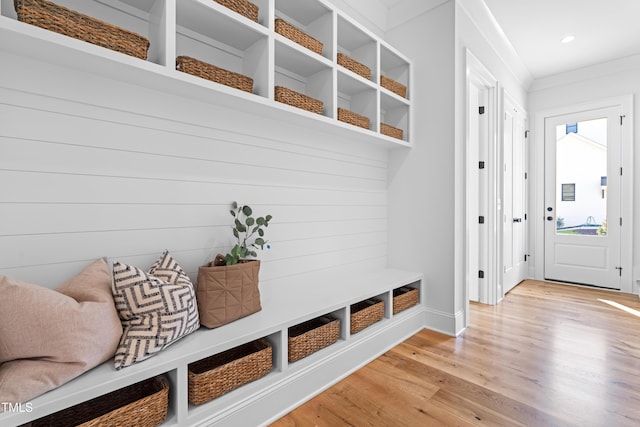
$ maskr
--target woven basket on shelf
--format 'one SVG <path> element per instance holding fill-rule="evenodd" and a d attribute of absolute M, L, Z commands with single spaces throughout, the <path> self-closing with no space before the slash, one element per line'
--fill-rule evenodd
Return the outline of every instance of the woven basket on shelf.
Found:
<path fill-rule="evenodd" d="M 244 75 L 227 70 L 188 56 L 178 56 L 176 59 L 176 69 L 189 74 L 206 79 L 238 89 L 251 93 L 253 92 L 253 79 Z"/>
<path fill-rule="evenodd" d="M 380 85 L 385 88 L 395 93 L 404 98 L 406 98 L 407 92 L 407 87 L 404 85 L 388 77 L 381 75 L 380 78 Z"/>
<path fill-rule="evenodd" d="M 380 133 L 381 133 L 388 136 L 402 140 L 403 138 L 403 130 L 389 125 L 384 123 L 380 123 Z"/>
<path fill-rule="evenodd" d="M 268 374 L 272 369 L 272 347 L 268 340 L 263 338 L 234 348 L 221 353 L 190 364 L 188 371 L 188 394 L 189 404 L 199 405 L 209 401 L 243 385 L 256 380 Z"/>
<path fill-rule="evenodd" d="M 396 314 L 400 312 L 418 304 L 419 300 L 419 290 L 416 288 L 404 287 L 394 289 L 393 294 L 393 314 Z"/>
<path fill-rule="evenodd" d="M 323 110 L 323 101 L 310 97 L 306 95 L 292 90 L 282 86 L 275 86 L 275 100 L 279 102 L 303 109 L 318 114 L 322 114 Z"/>
<path fill-rule="evenodd" d="M 338 340 L 340 332 L 340 320 L 329 316 L 322 316 L 305 322 L 289 328 L 288 333 L 288 358 L 289 362 L 294 362 L 308 356 L 313 353 L 334 343 Z"/>
<path fill-rule="evenodd" d="M 150 41 L 143 36 L 55 4 L 44 0 L 13 0 L 19 21 L 27 23 L 90 43 L 142 59 L 146 59 Z"/>
<path fill-rule="evenodd" d="M 31 422 L 25 425 L 31 427 L 72 426 L 90 427 L 121 426 L 154 427 L 163 423 L 167 416 L 169 389 L 169 383 L 166 377 L 158 376 L 90 400 Z"/>
<path fill-rule="evenodd" d="M 384 301 L 376 299 L 370 299 L 351 305 L 350 324 L 350 329 L 351 335 L 361 331 L 367 327 L 383 319 L 384 315 Z"/>
<path fill-rule="evenodd" d="M 321 55 L 323 50 L 323 43 L 310 36 L 299 29 L 293 26 L 282 19 L 276 17 L 275 24 L 275 31 L 285 37 Z"/>
<path fill-rule="evenodd" d="M 238 13 L 255 22 L 258 22 L 258 18 L 259 10 L 258 6 L 246 0 L 214 0 L 218 3 Z"/>
<path fill-rule="evenodd" d="M 370 68 L 363 64 L 357 61 L 342 53 L 337 53 L 337 60 L 338 64 L 363 77 L 368 80 L 371 78 L 371 72 Z"/>
<path fill-rule="evenodd" d="M 370 124 L 370 120 L 368 117 L 358 114 L 346 109 L 338 108 L 338 120 L 357 126 L 367 129 L 369 129 Z"/>

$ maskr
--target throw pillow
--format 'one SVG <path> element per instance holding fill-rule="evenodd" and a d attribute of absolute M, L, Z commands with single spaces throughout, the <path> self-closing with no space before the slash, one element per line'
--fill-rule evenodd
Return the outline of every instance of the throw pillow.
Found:
<path fill-rule="evenodd" d="M 113 266 L 113 296 L 124 330 L 115 357 L 115 368 L 120 369 L 151 357 L 179 339 L 191 333 L 199 328 L 199 320 L 193 284 L 183 270 L 166 250 L 147 273 L 136 267 L 116 262 Z"/>
<path fill-rule="evenodd" d="M 111 268 L 105 258 L 96 261 L 55 290 L 2 276 L 0 282 L 0 402 L 25 402 L 61 385 L 113 357 L 122 333 L 122 328 L 111 296 Z"/>

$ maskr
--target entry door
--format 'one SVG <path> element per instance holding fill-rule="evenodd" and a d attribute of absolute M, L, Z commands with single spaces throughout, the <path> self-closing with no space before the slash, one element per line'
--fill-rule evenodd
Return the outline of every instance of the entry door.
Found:
<path fill-rule="evenodd" d="M 526 231 L 527 225 L 526 202 L 527 198 L 526 187 L 526 148 L 525 125 L 526 117 L 523 111 L 514 105 L 506 96 L 505 101 L 503 152 L 503 204 L 504 208 L 503 217 L 503 292 L 506 293 L 527 277 L 526 246 Z"/>
<path fill-rule="evenodd" d="M 620 118 L 622 111 L 621 107 L 609 107 L 560 116 L 545 118 L 545 279 L 592 285 L 620 290 L 621 226 L 621 133 Z"/>

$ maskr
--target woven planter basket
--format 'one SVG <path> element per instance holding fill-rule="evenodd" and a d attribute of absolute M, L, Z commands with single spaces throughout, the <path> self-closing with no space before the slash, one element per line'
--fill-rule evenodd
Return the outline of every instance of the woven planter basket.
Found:
<path fill-rule="evenodd" d="M 163 376 L 158 376 L 107 394 L 28 423 L 24 426 L 36 427 L 72 426 L 91 427 L 118 427 L 123 426 L 154 427 L 163 423 L 167 416 L 169 388 L 169 381 Z"/>
<path fill-rule="evenodd" d="M 371 72 L 370 68 L 363 64 L 362 64 L 346 55 L 339 53 L 337 55 L 337 60 L 338 64 L 363 77 L 369 81 L 371 77 Z"/>
<path fill-rule="evenodd" d="M 407 87 L 404 85 L 388 77 L 381 75 L 380 78 L 380 85 L 385 88 L 395 93 L 404 98 L 406 98 L 407 92 Z"/>
<path fill-rule="evenodd" d="M 394 289 L 393 294 L 393 314 L 396 314 L 400 312 L 418 304 L 419 300 L 419 290 L 416 288 L 404 287 Z"/>
<path fill-rule="evenodd" d="M 281 86 L 275 86 L 275 100 L 280 102 L 318 114 L 322 114 L 323 110 L 323 102 L 314 98 L 310 97 L 306 95 Z"/>
<path fill-rule="evenodd" d="M 322 55 L 323 47 L 323 43 L 308 35 L 302 31 L 283 20 L 279 18 L 276 18 L 275 23 L 275 31 L 285 37 L 307 48 L 316 53 Z"/>
<path fill-rule="evenodd" d="M 381 133 L 388 136 L 402 140 L 403 138 L 403 130 L 386 124 L 384 123 L 380 123 L 380 133 Z"/>
<path fill-rule="evenodd" d="M 200 405 L 248 383 L 256 380 L 268 374 L 272 369 L 272 347 L 268 340 L 263 338 L 234 348 L 191 364 L 188 370 L 188 394 L 189 404 Z"/>
<path fill-rule="evenodd" d="M 369 129 L 370 124 L 370 120 L 368 117 L 358 114 L 346 109 L 338 108 L 338 120 L 347 123 L 367 129 Z"/>
<path fill-rule="evenodd" d="M 218 83 L 248 92 L 253 94 L 253 79 L 244 75 L 220 68 L 213 65 L 188 56 L 178 56 L 176 59 L 176 69 L 183 72 Z"/>
<path fill-rule="evenodd" d="M 351 335 L 357 333 L 377 322 L 383 319 L 384 315 L 384 301 L 376 299 L 370 299 L 351 305 L 350 326 Z"/>
<path fill-rule="evenodd" d="M 289 328 L 288 333 L 288 358 L 289 362 L 294 362 L 310 355 L 315 352 L 332 344 L 338 340 L 340 332 L 340 320 L 329 316 L 322 316 Z"/>
<path fill-rule="evenodd" d="M 44 0 L 13 0 L 18 17 L 18 20 L 27 23 L 90 43 L 142 59 L 146 59 L 150 41 L 143 36 L 55 4 Z"/>
<path fill-rule="evenodd" d="M 258 6 L 246 0 L 214 0 L 218 3 L 238 13 L 255 22 L 258 22 L 258 18 L 259 10 Z"/>

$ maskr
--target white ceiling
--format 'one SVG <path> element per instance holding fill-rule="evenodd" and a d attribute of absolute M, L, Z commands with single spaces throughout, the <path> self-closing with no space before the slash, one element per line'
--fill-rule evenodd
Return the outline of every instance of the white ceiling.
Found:
<path fill-rule="evenodd" d="M 640 54 L 640 0 L 483 0 L 533 78 L 540 78 L 629 56 Z M 386 7 L 391 8 L 406 0 L 380 0 Z M 577 38 L 571 43 L 563 44 L 559 41 L 567 34 L 573 34 Z"/>

